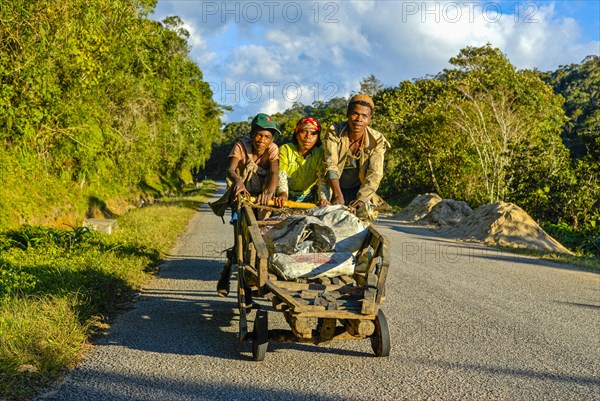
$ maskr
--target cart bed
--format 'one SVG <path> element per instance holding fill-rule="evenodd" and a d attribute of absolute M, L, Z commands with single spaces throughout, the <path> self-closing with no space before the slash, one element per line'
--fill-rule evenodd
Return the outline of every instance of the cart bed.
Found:
<path fill-rule="evenodd" d="M 252 208 L 247 205 L 242 205 L 235 232 L 238 272 L 238 300 L 241 314 L 240 325 L 240 337 L 246 337 L 246 313 L 252 304 L 251 297 L 262 297 L 271 301 L 274 309 L 283 312 L 293 332 L 293 338 L 297 341 L 309 341 L 316 343 L 346 339 L 359 339 L 373 336 L 380 323 L 378 319 L 384 319 L 378 307 L 384 299 L 385 283 L 389 267 L 389 244 L 387 238 L 377 231 L 375 225 L 370 225 L 365 239 L 357 255 L 356 260 L 364 256 L 368 258 L 366 272 L 359 272 L 349 275 L 331 278 L 283 280 L 269 271 L 269 252 Z M 336 327 L 336 321 L 342 322 L 342 327 Z"/>

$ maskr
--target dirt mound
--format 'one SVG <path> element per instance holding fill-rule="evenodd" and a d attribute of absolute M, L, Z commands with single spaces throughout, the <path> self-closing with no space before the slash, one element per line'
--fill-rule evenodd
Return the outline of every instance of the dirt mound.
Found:
<path fill-rule="evenodd" d="M 482 241 L 488 245 L 505 246 L 510 247 L 525 248 L 547 252 L 554 252 L 571 254 L 571 252 L 550 236 L 524 211 L 513 203 L 497 202 L 496 203 L 479 207 L 469 216 L 465 218 L 453 227 L 449 228 L 446 232 L 449 236 Z"/>
<path fill-rule="evenodd" d="M 456 225 L 462 220 L 473 213 L 472 209 L 466 202 L 449 199 L 443 199 L 442 201 L 434 205 L 429 213 L 422 220 L 422 221 L 440 226 Z"/>
<path fill-rule="evenodd" d="M 421 195 L 414 198 L 407 207 L 403 209 L 394 215 L 393 218 L 404 221 L 413 222 L 421 219 L 427 216 L 433 207 L 437 204 L 442 201 L 441 197 L 434 193 Z"/>

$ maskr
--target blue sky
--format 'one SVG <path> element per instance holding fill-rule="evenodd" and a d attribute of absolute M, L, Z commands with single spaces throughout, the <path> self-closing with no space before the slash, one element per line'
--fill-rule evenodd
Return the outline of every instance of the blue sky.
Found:
<path fill-rule="evenodd" d="M 371 0 L 319 1 L 315 0 L 283 1 L 279 0 L 249 1 L 159 0 L 153 18 L 160 20 L 173 14 L 181 17 L 190 33 L 191 57 L 200 67 L 213 90 L 215 102 L 232 106 L 234 111 L 223 117 L 226 122 L 246 120 L 258 112 L 274 113 L 284 111 L 296 101 L 306 104 L 346 96 L 357 90 L 361 79 L 372 73 L 387 86 L 394 86 L 403 80 L 417 78 L 437 73 L 448 66 L 448 60 L 466 46 L 481 46 L 489 43 L 501 49 L 517 68 L 555 69 L 560 65 L 578 63 L 587 55 L 600 53 L 600 1 L 425 1 Z"/>

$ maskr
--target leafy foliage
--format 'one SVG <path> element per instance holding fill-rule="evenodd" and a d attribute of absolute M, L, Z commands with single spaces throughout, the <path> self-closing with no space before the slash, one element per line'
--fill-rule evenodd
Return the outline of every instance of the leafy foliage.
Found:
<path fill-rule="evenodd" d="M 540 74 L 543 79 L 554 87 L 554 91 L 565 98 L 564 108 L 569 120 L 562 128 L 562 137 L 565 144 L 570 151 L 573 176 L 566 186 L 565 191 L 569 196 L 569 200 L 562 205 L 565 210 L 564 216 L 576 229 L 581 225 L 586 225 L 600 210 L 600 58 L 596 55 L 587 56 L 580 64 L 574 64 L 567 66 L 561 66 L 557 71 Z"/>
<path fill-rule="evenodd" d="M 596 55 L 590 55 L 579 64 L 574 64 L 559 67 L 556 71 L 540 74 L 545 81 L 552 85 L 556 93 L 561 94 L 565 99 L 564 109 L 570 120 L 563 126 L 563 137 L 566 145 L 571 151 L 574 158 L 581 158 L 588 155 L 596 161 L 600 160 L 600 57 Z"/>
<path fill-rule="evenodd" d="M 71 230 L 60 229 L 41 226 L 24 226 L 17 230 L 11 230 L 2 235 L 3 239 L 0 250 L 6 250 L 15 247 L 25 250 L 29 248 L 46 247 L 59 247 L 68 250 L 79 244 L 88 243 L 90 238 L 94 236 L 95 232 L 90 231 L 87 227 L 78 227 Z"/>
<path fill-rule="evenodd" d="M 153 186 L 145 184 L 157 178 L 173 188 L 190 180 L 190 171 L 202 167 L 210 155 L 211 143 L 218 133 L 221 109 L 212 99 L 212 94 L 197 65 L 189 59 L 188 35 L 178 17 L 169 17 L 162 24 L 146 18 L 156 4 L 155 0 L 76 0 L 64 2 L 15 0 L 0 6 L 0 159 L 8 162 L 0 177 L 22 182 L 50 181 L 52 187 L 64 187 L 66 192 L 78 192 L 80 199 L 111 189 L 112 194 L 124 194 Z M 0 209 L 20 206 L 18 196 L 13 201 L 0 192 Z M 44 194 L 43 189 L 34 186 L 33 190 L 47 207 L 55 201 Z M 3 222 L 2 226 L 19 224 L 20 220 Z"/>
<path fill-rule="evenodd" d="M 563 172 L 568 169 L 568 154 L 559 136 L 560 129 L 565 121 L 561 98 L 553 94 L 552 89 L 530 71 L 517 71 L 500 51 L 488 45 L 480 48 L 467 47 L 449 61 L 455 67 L 444 71 L 436 77 L 401 83 L 398 87 L 383 90 L 374 98 L 379 109 L 373 125 L 387 134 L 393 145 L 390 155 L 384 188 L 389 196 L 397 195 L 398 189 L 419 193 L 434 191 L 445 197 L 465 200 L 475 206 L 501 199 L 516 202 L 530 212 L 535 211 L 539 219 L 555 212 L 556 195 L 560 196 L 561 192 L 555 191 L 570 177 Z M 541 194 L 546 197 L 540 200 L 539 187 L 549 189 Z"/>
<path fill-rule="evenodd" d="M 28 273 L 15 268 L 10 264 L 5 262 L 0 264 L 0 299 L 12 294 L 28 292 L 34 289 L 37 283 L 37 281 L 34 275 Z"/>
<path fill-rule="evenodd" d="M 600 214 L 595 214 L 589 218 L 589 220 L 579 226 L 577 229 L 563 221 L 555 224 L 549 223 L 542 224 L 543 229 L 567 247 L 576 251 L 585 256 L 593 256 L 600 257 Z"/>

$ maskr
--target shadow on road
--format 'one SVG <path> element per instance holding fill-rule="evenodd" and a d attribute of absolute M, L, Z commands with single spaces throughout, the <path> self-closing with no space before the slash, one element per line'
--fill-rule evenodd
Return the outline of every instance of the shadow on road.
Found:
<path fill-rule="evenodd" d="M 230 382 L 215 380 L 214 373 L 211 373 L 210 368 L 205 366 L 198 366 L 198 374 L 192 379 L 170 378 L 164 379 L 151 375 L 121 374 L 97 370 L 91 370 L 87 373 L 95 379 L 84 383 L 77 383 L 76 394 L 85 394 L 87 400 L 123 400 L 126 394 L 129 401 L 155 400 L 204 400 L 208 401 L 219 400 L 308 400 L 331 401 L 358 401 L 363 399 L 346 394 L 342 396 L 329 396 L 319 393 L 310 392 L 301 388 L 292 391 L 283 389 L 276 383 L 267 384 L 261 379 L 256 384 L 251 383 Z"/>
<path fill-rule="evenodd" d="M 600 379 L 592 376 L 578 376 L 552 372 L 546 372 L 529 369 L 508 368 L 493 366 L 488 366 L 480 364 L 474 364 L 436 360 L 420 359 L 410 361 L 423 365 L 440 367 L 446 369 L 461 369 L 467 371 L 475 371 L 486 374 L 519 377 L 530 378 L 542 380 L 545 382 L 561 382 L 576 383 L 582 385 L 600 386 Z"/>
<path fill-rule="evenodd" d="M 236 332 L 231 330 L 234 324 L 237 329 L 237 315 L 236 304 L 229 299 L 220 298 L 213 289 L 223 263 L 220 260 L 188 259 L 171 259 L 161 267 L 160 280 L 155 281 L 152 286 L 142 291 L 135 308 L 118 318 L 112 328 L 108 337 L 98 342 L 99 345 L 116 345 L 138 350 L 169 354 L 188 355 L 204 355 L 228 359 L 240 359 L 240 353 L 233 344 L 237 343 Z"/>

